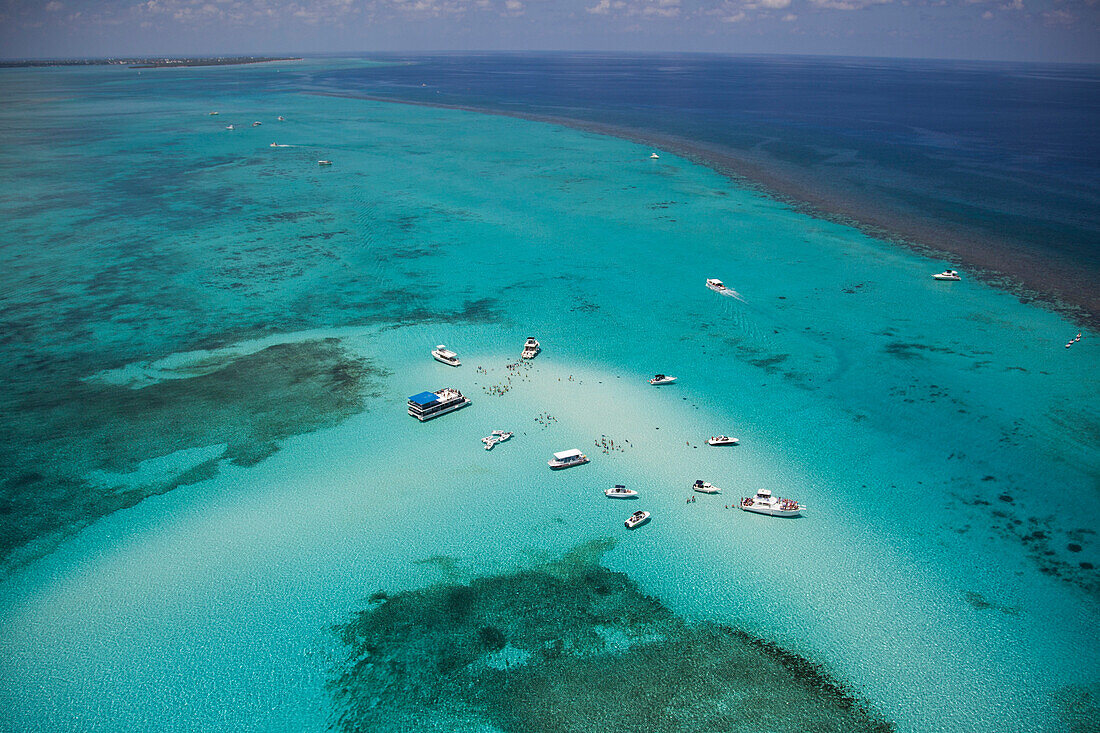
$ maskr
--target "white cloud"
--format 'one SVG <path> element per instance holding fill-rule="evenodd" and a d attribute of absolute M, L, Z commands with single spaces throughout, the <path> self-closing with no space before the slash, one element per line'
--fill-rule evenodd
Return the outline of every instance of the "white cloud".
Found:
<path fill-rule="evenodd" d="M 56 0 L 52 0 L 45 5 L 45 10 L 49 12 L 57 12 L 63 9 L 64 5 L 60 2 Z"/>
<path fill-rule="evenodd" d="M 842 10 L 857 10 L 876 5 L 885 4 L 889 4 L 893 0 L 809 0 L 812 5 L 820 8 L 824 8 Z"/>
<path fill-rule="evenodd" d="M 721 18 L 722 22 L 731 23 L 735 23 L 743 21 L 747 17 L 745 11 L 739 11 L 729 15 L 722 16 Z"/>
<path fill-rule="evenodd" d="M 1064 9 L 1056 9 L 1042 14 L 1044 21 L 1049 25 L 1060 25 L 1065 26 L 1072 25 L 1077 19 L 1074 14 Z"/>
<path fill-rule="evenodd" d="M 782 22 L 793 22 L 797 20 L 798 16 L 793 13 L 788 13 L 782 17 Z"/>
<path fill-rule="evenodd" d="M 632 0 L 628 2 L 624 0 L 601 0 L 594 6 L 585 8 L 588 13 L 599 15 L 614 15 L 648 17 L 664 17 L 669 18 L 679 16 L 681 9 L 679 0 Z"/>
<path fill-rule="evenodd" d="M 982 15 L 981 17 L 986 20 L 991 20 L 994 16 L 994 15 L 992 11 L 986 10 Z"/>

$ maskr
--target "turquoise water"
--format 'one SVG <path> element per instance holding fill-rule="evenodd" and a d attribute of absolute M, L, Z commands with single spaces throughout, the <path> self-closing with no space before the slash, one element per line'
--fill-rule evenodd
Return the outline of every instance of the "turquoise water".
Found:
<path fill-rule="evenodd" d="M 0 589 L 0 701 L 15 729 L 324 729 L 340 714 L 329 683 L 346 653 L 334 628 L 369 606 L 369 596 L 501 576 L 554 561 L 586 541 L 618 539 L 600 560 L 686 622 L 728 624 L 815 662 L 899 731 L 1070 730 L 1097 718 L 1100 429 L 1095 334 L 1063 348 L 1078 329 L 1061 317 L 982 284 L 933 282 L 944 267 L 843 226 L 808 218 L 691 163 L 619 140 L 505 117 L 297 94 L 289 65 L 134 73 L 123 69 L 5 71 L 0 81 L 12 101 L 0 113 L 3 255 L 4 467 L 6 577 Z M 421 425 L 404 414 L 408 394 L 455 385 L 474 400 L 467 410 Z M 808 504 L 807 517 L 791 522 L 724 508 L 761 487 Z M 544 467 L 551 451 L 585 448 L 593 462 L 561 473 Z M 507 370 L 532 333 L 544 351 L 527 369 Z M 642 491 L 639 502 L 607 502 L 599 492 L 617 482 Z M 427 356 L 437 342 L 458 350 L 464 366 L 452 370 Z M 745 296 L 744 304 L 703 288 L 704 278 L 718 276 Z M 636 507 L 654 512 L 647 527 L 626 534 L 621 521 Z M 517 436 L 487 453 L 478 440 L 497 427 Z M 726 490 L 686 504 L 696 477 Z M 704 445 L 717 432 L 741 438 L 734 449 Z M 680 377 L 668 388 L 644 383 L 656 371 Z M 601 452 L 604 436 L 623 449 Z"/>

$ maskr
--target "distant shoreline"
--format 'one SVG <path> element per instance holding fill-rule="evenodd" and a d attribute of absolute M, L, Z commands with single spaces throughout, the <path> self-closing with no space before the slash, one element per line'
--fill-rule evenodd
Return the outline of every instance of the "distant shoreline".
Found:
<path fill-rule="evenodd" d="M 44 60 L 0 61 L 0 68 L 23 68 L 115 65 L 135 69 L 189 67 L 237 65 L 283 61 L 300 61 L 303 57 L 244 57 L 229 57 L 173 58 L 169 57 L 153 58 L 84 59 L 78 60 Z"/>
<path fill-rule="evenodd" d="M 846 197 L 842 191 L 825 189 L 811 176 L 786 175 L 736 155 L 735 151 L 673 135 L 586 120 L 465 105 L 428 102 L 354 93 L 312 92 L 312 94 L 473 112 L 562 125 L 588 132 L 612 136 L 668 151 L 711 169 L 743 186 L 786 204 L 810 216 L 855 227 L 870 236 L 890 242 L 929 258 L 946 260 L 969 276 L 1011 293 L 1023 302 L 1038 301 L 1078 324 L 1100 331 L 1100 293 L 1090 272 L 1009 242 L 981 239 L 957 226 L 933 225 Z"/>

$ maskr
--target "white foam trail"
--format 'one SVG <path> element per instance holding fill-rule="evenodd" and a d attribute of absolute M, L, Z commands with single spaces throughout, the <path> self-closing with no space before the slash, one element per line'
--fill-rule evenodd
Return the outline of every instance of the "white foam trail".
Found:
<path fill-rule="evenodd" d="M 735 298 L 744 303 L 748 303 L 740 294 L 735 291 L 728 288 L 720 293 L 726 296 Z"/>

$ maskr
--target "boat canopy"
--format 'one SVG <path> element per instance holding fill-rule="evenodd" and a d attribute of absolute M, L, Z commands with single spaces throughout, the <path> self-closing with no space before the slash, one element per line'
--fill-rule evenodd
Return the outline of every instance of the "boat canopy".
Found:
<path fill-rule="evenodd" d="M 771 492 L 772 491 L 764 489 L 766 490 L 759 490 L 757 493 L 758 496 L 766 497 L 770 497 L 771 496 Z"/>
<path fill-rule="evenodd" d="M 439 396 L 432 392 L 426 391 L 409 397 L 409 401 L 420 406 L 424 406 L 439 400 Z"/>
<path fill-rule="evenodd" d="M 572 449 L 570 450 L 554 453 L 553 456 L 558 461 L 565 460 L 569 458 L 579 457 L 584 454 L 578 449 Z"/>

